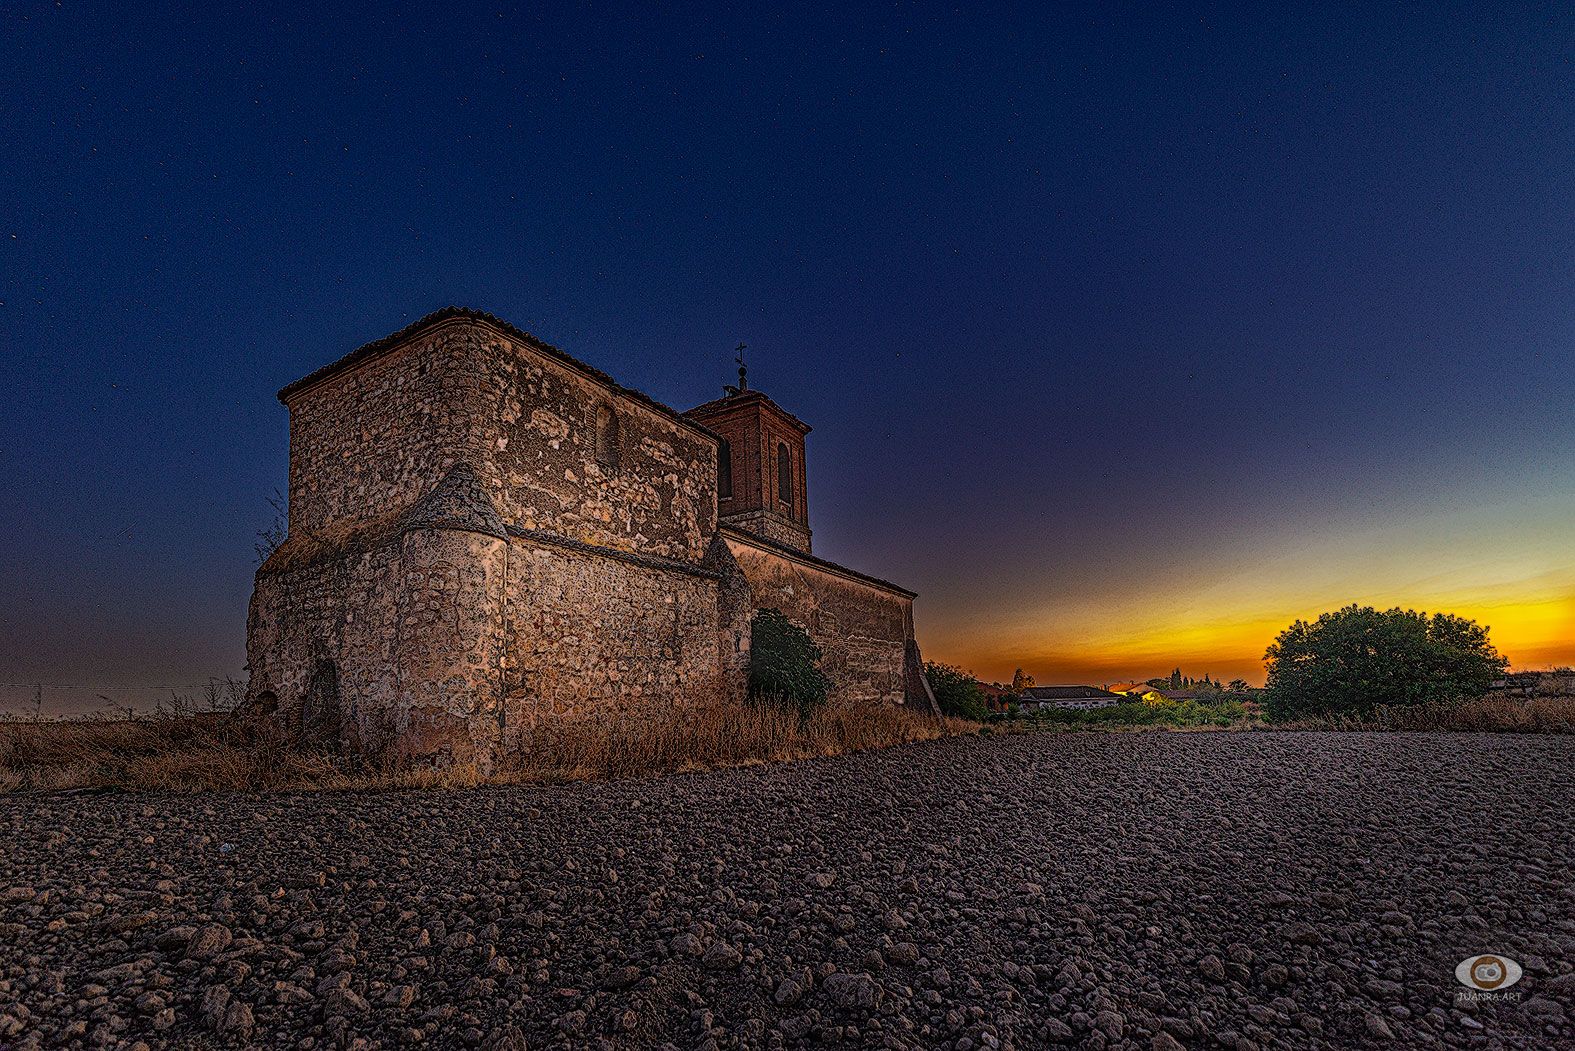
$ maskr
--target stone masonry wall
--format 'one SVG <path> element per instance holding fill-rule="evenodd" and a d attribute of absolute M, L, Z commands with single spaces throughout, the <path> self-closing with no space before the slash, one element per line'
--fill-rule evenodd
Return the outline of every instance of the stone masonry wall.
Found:
<path fill-rule="evenodd" d="M 499 511 L 510 524 L 548 531 L 592 544 L 694 562 L 701 560 L 715 526 L 716 440 L 635 400 L 610 394 L 604 386 L 525 346 L 488 333 L 480 350 L 478 373 L 483 379 L 487 460 L 479 464 L 484 480 L 495 486 Z M 610 410 L 616 422 L 613 464 L 597 455 L 597 410 Z"/>
<path fill-rule="evenodd" d="M 809 633 L 823 652 L 822 669 L 833 682 L 833 703 L 885 702 L 902 705 L 906 698 L 906 666 L 908 643 L 912 635 L 911 598 L 822 569 L 727 535 L 728 549 L 748 582 L 753 608 L 776 608 Z"/>
<path fill-rule="evenodd" d="M 506 522 L 598 545 L 690 561 L 702 559 L 715 525 L 716 440 L 708 434 L 477 320 L 459 318 L 291 395 L 290 531 L 315 531 L 347 521 L 372 519 L 410 504 L 430 490 L 458 462 L 471 464 Z M 598 428 L 599 412 L 612 420 L 610 427 Z"/>
<path fill-rule="evenodd" d="M 466 390 L 467 346 L 454 326 L 446 326 L 293 395 L 290 399 L 289 532 L 315 532 L 336 523 L 370 520 L 404 507 L 429 491 L 454 463 L 472 454 L 475 400 Z"/>
<path fill-rule="evenodd" d="M 726 524 L 751 532 L 788 547 L 807 552 L 811 551 L 809 530 L 778 514 L 762 510 L 756 510 L 730 515 L 725 519 Z"/>
<path fill-rule="evenodd" d="M 463 530 L 421 528 L 301 565 L 259 574 L 249 621 L 250 700 L 269 694 L 290 725 L 311 728 L 314 706 L 331 705 L 339 715 L 328 732 L 348 744 L 378 742 L 397 737 L 404 752 L 448 760 L 489 759 L 512 732 L 553 720 L 595 718 L 640 719 L 674 706 L 695 706 L 721 696 L 723 671 L 717 576 L 665 568 L 519 537 L 507 541 Z M 333 698 L 324 695 L 324 681 L 332 681 Z"/>
<path fill-rule="evenodd" d="M 248 631 L 249 699 L 256 703 L 269 694 L 287 723 L 349 745 L 382 745 L 396 739 L 406 752 L 460 760 L 488 756 L 500 730 L 500 647 L 503 540 L 463 531 L 415 530 L 385 535 L 370 544 L 259 574 L 250 607 Z"/>
<path fill-rule="evenodd" d="M 506 540 L 458 530 L 433 529 L 407 532 L 402 538 L 393 647 L 398 696 L 391 721 L 415 753 L 438 753 L 445 747 L 482 755 L 495 744 L 505 727 L 502 701 L 504 666 L 504 598 L 508 556 Z M 366 668 L 355 651 L 346 651 L 344 662 L 375 678 L 377 668 Z"/>
<path fill-rule="evenodd" d="M 646 717 L 675 706 L 694 706 L 717 699 L 721 688 L 717 578 L 644 565 L 609 556 L 516 537 L 510 544 L 507 675 L 509 724 L 529 727 L 544 719 L 597 717 L 626 720 Z"/>

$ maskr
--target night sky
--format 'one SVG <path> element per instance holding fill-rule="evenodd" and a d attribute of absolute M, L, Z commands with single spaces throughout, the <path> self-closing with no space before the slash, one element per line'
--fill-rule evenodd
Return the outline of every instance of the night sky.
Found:
<path fill-rule="evenodd" d="M 1353 601 L 1452 610 L 1481 619 L 1517 667 L 1575 663 L 1575 17 L 1557 5 L 1364 5 L 1263 15 L 1261 4 L 1176 9 L 890 5 L 673 13 L 642 6 L 308 8 L 292 14 L 66 2 L 0 7 L 0 389 L 0 683 L 183 684 L 241 672 L 255 537 L 286 477 L 287 415 L 273 395 L 281 385 L 440 306 L 456 303 L 490 311 L 680 409 L 720 395 L 736 342 L 750 343 L 751 383 L 809 422 L 810 509 L 817 553 L 914 588 L 923 651 L 996 679 L 1020 665 L 1043 682 L 1098 683 L 1183 670 L 1262 682 L 1262 649 L 1287 622 Z"/>

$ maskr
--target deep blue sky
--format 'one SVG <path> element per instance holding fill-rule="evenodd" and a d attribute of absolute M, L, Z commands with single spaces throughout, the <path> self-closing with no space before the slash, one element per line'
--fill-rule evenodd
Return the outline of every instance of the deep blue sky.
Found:
<path fill-rule="evenodd" d="M 925 651 L 997 674 L 1023 662 L 1049 682 L 1125 674 L 1100 654 L 1130 654 L 1132 675 L 1168 671 L 1171 653 L 1254 666 L 1267 639 L 1218 645 L 1230 624 L 1303 615 L 1348 597 L 1401 602 L 1553 601 L 1575 649 L 1575 531 L 1574 313 L 1575 19 L 1560 5 L 1365 5 L 1263 14 L 1262 6 L 994 8 L 913 4 L 675 13 L 620 6 L 251 10 L 67 3 L 0 6 L 0 259 L 0 473 L 0 681 L 182 682 L 240 670 L 254 533 L 286 475 L 286 416 L 273 391 L 320 364 L 449 302 L 490 310 L 679 408 L 717 396 L 736 341 L 751 343 L 752 381 L 812 424 L 810 505 L 818 552 L 915 587 Z"/>

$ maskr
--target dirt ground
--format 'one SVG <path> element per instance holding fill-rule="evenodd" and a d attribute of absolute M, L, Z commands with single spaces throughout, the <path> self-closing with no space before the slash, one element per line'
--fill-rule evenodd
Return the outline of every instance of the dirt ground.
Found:
<path fill-rule="evenodd" d="M 419 792 L 279 794 L 13 794 L 0 801 L 0 1037 L 1 1046 L 345 1047 L 701 1047 L 1090 1048 L 1431 1046 L 1548 1048 L 1575 1044 L 1575 737 L 1518 735 L 1156 732 L 946 739 L 838 759 L 605 784 Z M 1525 976 L 1502 1001 L 1462 1002 L 1455 964 L 1488 951 L 1518 960 Z"/>

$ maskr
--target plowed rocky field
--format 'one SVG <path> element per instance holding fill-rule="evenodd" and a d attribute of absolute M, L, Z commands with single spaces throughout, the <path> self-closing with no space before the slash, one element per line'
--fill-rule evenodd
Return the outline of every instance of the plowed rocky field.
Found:
<path fill-rule="evenodd" d="M 1202 1048 L 1575 1046 L 1575 739 L 1559 736 L 1251 733 L 1042 734 L 955 739 L 832 760 L 619 783 L 463 791 L 268 795 L 9 795 L 0 801 L 0 1047 L 142 1047 L 583 1047 Z M 1501 1000 L 1463 1003 L 1453 969 L 1464 957 L 1492 951 L 1518 960 L 1525 977 Z"/>

